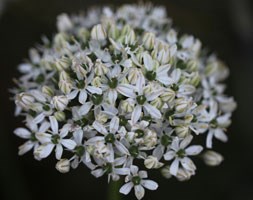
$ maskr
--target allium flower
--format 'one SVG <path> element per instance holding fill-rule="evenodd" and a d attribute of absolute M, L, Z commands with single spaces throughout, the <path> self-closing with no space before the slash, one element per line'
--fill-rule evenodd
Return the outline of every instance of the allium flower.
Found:
<path fill-rule="evenodd" d="M 124 5 L 116 10 L 106 7 L 93 10 L 85 15 L 76 15 L 70 16 L 63 14 L 57 18 L 58 33 L 51 39 L 43 38 L 43 43 L 37 48 L 32 48 L 29 53 L 29 60 L 18 67 L 22 75 L 19 79 L 15 80 L 17 87 L 12 90 L 16 105 L 15 115 L 25 116 L 25 128 L 19 127 L 13 132 L 18 136 L 27 140 L 19 149 L 20 156 L 32 149 L 36 160 L 40 160 L 49 156 L 54 149 L 57 161 L 56 168 L 59 172 L 66 173 L 82 164 L 86 165 L 95 177 L 108 176 L 108 181 L 116 181 L 125 176 L 126 183 L 120 189 L 120 193 L 127 194 L 134 188 L 135 195 L 139 199 L 143 198 L 145 192 L 144 188 L 155 191 L 159 185 L 155 182 L 147 179 L 147 171 L 138 169 L 142 167 L 148 169 L 161 169 L 162 175 L 166 178 L 176 177 L 180 181 L 189 180 L 196 172 L 196 166 L 190 157 L 204 152 L 203 156 L 195 156 L 203 159 L 206 164 L 213 166 L 220 164 L 224 158 L 219 154 L 209 149 L 215 148 L 216 139 L 226 142 L 228 138 L 225 131 L 231 122 L 231 115 L 236 106 L 232 97 L 227 97 L 224 93 L 225 86 L 223 82 L 228 74 L 228 68 L 216 56 L 202 53 L 201 42 L 197 39 L 190 35 L 179 35 L 172 27 L 171 20 L 166 17 L 165 8 L 146 5 Z M 199 144 L 198 136 L 206 137 L 206 144 Z"/>

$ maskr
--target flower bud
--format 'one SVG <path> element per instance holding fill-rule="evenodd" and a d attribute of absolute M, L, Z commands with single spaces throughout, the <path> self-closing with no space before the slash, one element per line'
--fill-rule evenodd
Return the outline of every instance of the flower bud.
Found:
<path fill-rule="evenodd" d="M 173 101 L 175 98 L 175 91 L 171 90 L 173 89 L 167 88 L 166 88 L 164 93 L 161 94 L 160 97 L 162 100 L 162 101 L 166 102 L 170 102 L 169 103 Z"/>
<path fill-rule="evenodd" d="M 167 179 L 171 178 L 172 176 L 170 172 L 170 166 L 168 165 L 164 167 L 161 169 L 161 174 Z"/>
<path fill-rule="evenodd" d="M 81 80 L 86 77 L 87 72 L 81 64 L 79 60 L 77 59 L 73 59 L 71 69 L 72 67 L 72 70 L 76 73 L 78 80 Z"/>
<path fill-rule="evenodd" d="M 54 92 L 53 89 L 45 85 L 42 87 L 42 93 L 44 93 L 46 95 L 50 97 L 54 96 Z"/>
<path fill-rule="evenodd" d="M 83 41 L 81 42 L 86 43 L 88 40 L 88 38 L 90 34 L 88 30 L 84 28 L 80 28 L 78 31 L 78 37 Z"/>
<path fill-rule="evenodd" d="M 92 28 L 91 33 L 91 38 L 94 40 L 100 40 L 98 41 L 105 40 L 107 36 L 107 35 L 105 30 L 101 24 L 97 24 L 99 25 L 96 25 Z"/>
<path fill-rule="evenodd" d="M 57 60 L 55 64 L 57 70 L 61 71 L 67 69 L 71 66 L 71 61 L 70 59 L 66 57 L 62 57 L 62 58 Z"/>
<path fill-rule="evenodd" d="M 64 112 L 60 111 L 58 111 L 54 113 L 54 115 L 56 119 L 56 120 L 60 122 L 65 121 L 66 117 Z"/>
<path fill-rule="evenodd" d="M 35 99 L 32 95 L 22 92 L 23 93 L 18 94 L 16 97 L 15 103 L 23 108 L 28 109 L 29 109 L 30 105 L 31 107 L 33 103 L 34 103 Z"/>
<path fill-rule="evenodd" d="M 169 49 L 166 49 L 162 48 L 158 53 L 157 59 L 161 64 L 165 64 L 169 62 L 170 58 L 170 54 Z"/>
<path fill-rule="evenodd" d="M 183 138 L 184 138 L 189 135 L 189 127 L 187 126 L 179 126 L 175 128 L 175 131 L 178 137 Z"/>
<path fill-rule="evenodd" d="M 64 93 L 66 94 L 70 93 L 71 89 L 72 89 L 72 85 L 71 80 L 68 74 L 64 71 L 63 70 L 60 74 L 59 85 L 60 90 Z"/>
<path fill-rule="evenodd" d="M 214 151 L 209 150 L 207 151 L 203 154 L 203 159 L 205 163 L 206 164 L 210 166 L 216 166 L 220 165 L 223 160 L 223 156 L 220 154 Z"/>
<path fill-rule="evenodd" d="M 108 31 L 108 36 L 113 39 L 114 39 L 114 40 L 118 38 L 119 34 L 119 31 L 115 24 L 110 24 L 110 27 Z"/>
<path fill-rule="evenodd" d="M 69 172 L 70 168 L 70 163 L 68 159 L 62 159 L 58 161 L 56 165 L 56 169 L 61 173 L 65 173 Z"/>
<path fill-rule="evenodd" d="M 180 181 L 186 181 L 190 179 L 192 175 L 196 174 L 194 173 L 196 172 L 192 172 L 182 169 L 184 168 L 180 168 L 177 173 L 176 178 Z"/>
<path fill-rule="evenodd" d="M 167 35 L 166 40 L 167 38 L 168 43 L 173 44 L 175 44 L 177 41 L 177 33 L 174 29 L 170 29 L 170 30 Z"/>
<path fill-rule="evenodd" d="M 145 159 L 144 163 L 145 167 L 149 169 L 155 168 L 156 169 L 162 167 L 164 164 L 160 162 L 159 162 L 157 158 L 153 156 L 149 156 Z"/>
<path fill-rule="evenodd" d="M 161 109 L 163 105 L 162 99 L 161 98 L 157 98 L 150 103 L 150 104 L 156 108 L 159 109 Z"/>
<path fill-rule="evenodd" d="M 66 96 L 60 95 L 62 96 L 57 96 L 53 97 L 52 102 L 54 106 L 57 110 L 62 111 L 67 107 L 68 103 L 68 98 Z"/>
<path fill-rule="evenodd" d="M 62 32 L 72 29 L 73 25 L 70 19 L 67 14 L 64 13 L 64 14 L 59 15 L 57 18 L 57 27 L 60 32 L 62 31 Z"/>
<path fill-rule="evenodd" d="M 134 45 L 135 43 L 136 35 L 135 37 L 135 32 L 132 30 L 126 34 L 124 38 L 124 40 L 125 38 L 124 43 L 130 45 Z"/>
<path fill-rule="evenodd" d="M 188 107 L 188 102 L 183 98 L 179 98 L 175 100 L 175 110 L 180 113 L 185 112 Z"/>
<path fill-rule="evenodd" d="M 138 78 L 139 71 L 137 70 L 139 69 L 130 69 L 128 76 L 128 81 L 133 84 L 135 84 Z"/>
<path fill-rule="evenodd" d="M 126 112 L 128 113 L 133 111 L 134 107 L 134 104 L 126 100 L 122 101 L 121 105 L 121 109 Z"/>
<path fill-rule="evenodd" d="M 97 59 L 95 64 L 95 68 L 94 71 L 96 75 L 101 76 L 107 73 L 108 71 L 108 70 L 107 66 L 103 63 L 102 62 L 100 59 Z"/>
<path fill-rule="evenodd" d="M 144 34 L 143 39 L 143 43 L 145 48 L 149 50 L 154 48 L 155 41 L 155 37 L 154 33 L 148 32 Z"/>
<path fill-rule="evenodd" d="M 91 83 L 93 85 L 91 86 L 100 87 L 102 83 L 101 82 L 101 78 L 98 76 L 94 78 Z"/>

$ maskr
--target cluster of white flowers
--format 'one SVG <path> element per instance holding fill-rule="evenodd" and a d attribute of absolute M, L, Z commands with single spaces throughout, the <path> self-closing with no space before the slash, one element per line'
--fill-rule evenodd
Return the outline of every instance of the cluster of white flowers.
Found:
<path fill-rule="evenodd" d="M 133 187 L 136 197 L 140 200 L 144 195 L 144 188 L 155 191 L 159 185 L 155 182 L 147 179 L 147 172 L 138 168 L 159 169 L 166 178 L 175 177 L 181 181 L 190 179 L 195 173 L 196 167 L 190 157 L 198 155 L 205 149 L 209 149 L 199 157 L 207 164 L 213 166 L 218 165 L 223 159 L 221 155 L 211 150 L 214 138 L 226 143 L 227 137 L 225 130 L 231 124 L 230 116 L 236 105 L 233 99 L 224 95 L 225 85 L 221 82 L 228 76 L 228 69 L 215 55 L 207 55 L 201 48 L 201 42 L 197 39 L 190 35 L 177 36 L 177 31 L 171 27 L 171 20 L 166 17 L 165 9 L 161 7 L 153 7 L 149 5 L 124 5 L 116 10 L 106 7 L 102 9 L 95 9 L 84 15 L 69 16 L 65 14 L 60 15 L 57 19 L 58 32 L 51 41 L 43 37 L 43 44 L 30 50 L 30 59 L 19 66 L 19 70 L 23 75 L 15 81 L 18 87 L 12 91 L 15 93 L 16 115 L 21 115 L 25 117 L 26 128 L 18 128 L 13 132 L 18 136 L 27 140 L 19 149 L 20 156 L 32 149 L 35 159 L 39 160 L 43 159 L 54 153 L 57 160 L 56 169 L 63 173 L 67 172 L 72 168 L 77 168 L 80 163 L 85 164 L 95 177 L 108 176 L 108 180 L 117 181 L 124 175 L 126 183 L 121 187 L 119 193 L 128 194 Z M 206 138 L 206 142 L 200 146 L 200 140 L 195 138 Z"/>

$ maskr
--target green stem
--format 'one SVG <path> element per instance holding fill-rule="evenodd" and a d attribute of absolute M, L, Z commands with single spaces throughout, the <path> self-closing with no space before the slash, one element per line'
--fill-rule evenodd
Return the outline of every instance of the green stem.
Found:
<path fill-rule="evenodd" d="M 107 200 L 121 200 L 121 195 L 120 195 L 119 191 L 121 184 L 121 180 L 115 181 L 113 181 L 111 180 L 108 186 L 107 196 Z"/>

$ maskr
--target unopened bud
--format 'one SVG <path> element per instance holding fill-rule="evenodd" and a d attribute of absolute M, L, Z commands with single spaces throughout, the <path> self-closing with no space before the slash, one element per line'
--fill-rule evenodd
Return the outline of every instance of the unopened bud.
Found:
<path fill-rule="evenodd" d="M 58 161 L 56 165 L 56 169 L 61 173 L 65 173 L 69 172 L 70 168 L 70 163 L 68 159 L 62 159 Z"/>
<path fill-rule="evenodd" d="M 54 106 L 57 110 L 62 111 L 67 107 L 68 103 L 68 98 L 66 96 L 60 95 L 62 96 L 57 96 L 53 97 L 52 101 Z"/>
<path fill-rule="evenodd" d="M 102 25 L 101 24 L 97 24 L 99 25 L 96 25 L 92 28 L 91 33 L 91 38 L 94 40 L 105 40 L 107 36 L 106 32 Z"/>

